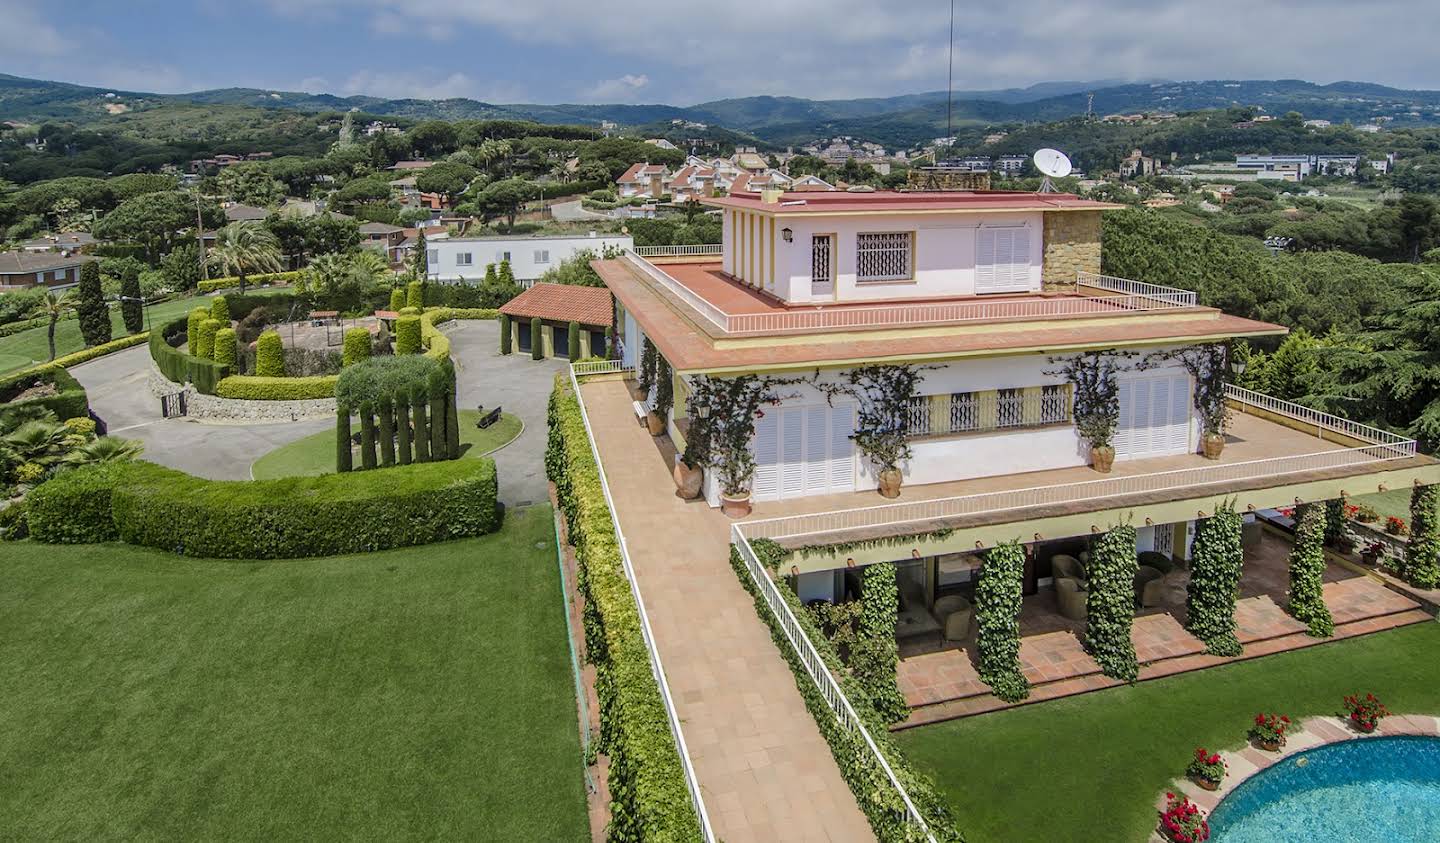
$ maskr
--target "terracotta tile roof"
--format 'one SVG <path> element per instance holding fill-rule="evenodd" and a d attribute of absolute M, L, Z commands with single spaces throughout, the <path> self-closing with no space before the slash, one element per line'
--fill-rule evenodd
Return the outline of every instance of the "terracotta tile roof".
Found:
<path fill-rule="evenodd" d="M 38 271 L 45 271 L 76 266 L 96 260 L 98 258 L 84 255 L 69 255 L 56 252 L 10 251 L 0 253 L 0 274 L 8 275 L 17 274 L 26 274 Z"/>
<path fill-rule="evenodd" d="M 583 325 L 608 327 L 613 325 L 613 309 L 611 293 L 606 288 L 544 283 L 536 283 L 500 308 L 501 314 L 528 319 L 535 318 L 562 322 L 577 321 Z"/>

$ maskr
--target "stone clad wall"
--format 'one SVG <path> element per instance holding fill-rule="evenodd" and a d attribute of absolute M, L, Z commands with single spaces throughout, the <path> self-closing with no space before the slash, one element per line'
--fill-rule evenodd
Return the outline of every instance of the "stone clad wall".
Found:
<path fill-rule="evenodd" d="M 1045 212 L 1044 217 L 1044 254 L 1042 274 L 1045 290 L 1073 286 L 1077 271 L 1101 273 L 1101 211 L 1068 211 L 1064 212 Z"/>
<path fill-rule="evenodd" d="M 186 392 L 186 417 L 219 421 L 250 422 L 282 422 L 326 417 L 334 418 L 337 411 L 336 400 L 331 398 L 296 400 L 255 400 L 233 399 L 199 393 L 189 383 L 182 386 L 171 381 L 158 370 L 152 361 L 150 366 L 149 389 L 157 397 L 180 391 Z"/>

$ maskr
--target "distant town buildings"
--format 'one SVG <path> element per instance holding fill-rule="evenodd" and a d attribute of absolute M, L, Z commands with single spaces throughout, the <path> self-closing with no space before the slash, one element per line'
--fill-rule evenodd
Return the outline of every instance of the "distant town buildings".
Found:
<path fill-rule="evenodd" d="M 1253 172 L 1260 178 L 1271 178 L 1294 181 L 1300 181 L 1309 176 L 1318 174 L 1344 176 L 1353 176 L 1360 164 L 1360 156 L 1356 154 L 1252 154 L 1235 156 L 1235 165 L 1238 170 Z"/>

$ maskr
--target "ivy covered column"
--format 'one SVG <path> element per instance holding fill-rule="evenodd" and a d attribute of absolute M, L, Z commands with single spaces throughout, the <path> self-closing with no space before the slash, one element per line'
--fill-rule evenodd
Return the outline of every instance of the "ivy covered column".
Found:
<path fill-rule="evenodd" d="M 997 546 L 987 552 L 976 587 L 977 643 L 980 679 L 990 686 L 995 696 L 1008 702 L 1016 702 L 1029 696 L 1029 685 L 1021 670 L 1019 656 L 1020 638 L 1018 617 L 1022 607 L 1022 593 L 1025 550 L 1017 540 Z"/>
<path fill-rule="evenodd" d="M 1229 501 L 1217 507 L 1214 517 L 1200 521 L 1193 545 L 1191 574 L 1187 596 L 1187 630 L 1206 643 L 1207 652 L 1221 656 L 1239 656 L 1242 650 L 1235 634 L 1235 615 L 1236 593 L 1243 566 L 1242 519 Z"/>
<path fill-rule="evenodd" d="M 1403 576 L 1410 584 L 1420 588 L 1434 588 L 1440 585 L 1440 525 L 1437 521 L 1437 503 L 1440 499 L 1440 485 L 1415 486 L 1412 492 L 1410 510 L 1410 535 L 1406 547 Z"/>
<path fill-rule="evenodd" d="M 1092 559 L 1088 568 L 1086 648 L 1107 676 L 1132 683 L 1138 676 L 1138 664 L 1131 633 L 1135 606 L 1134 584 L 1138 571 L 1135 527 L 1127 524 L 1114 527 L 1103 535 L 1095 546 Z"/>
<path fill-rule="evenodd" d="M 894 563 L 882 562 L 865 567 L 862 578 L 861 612 L 857 640 L 852 650 L 851 665 L 856 677 L 867 690 L 874 708 L 888 722 L 898 722 L 908 717 L 909 711 L 897 683 L 898 648 L 896 634 L 899 595 Z"/>
<path fill-rule="evenodd" d="M 1309 635 L 1316 637 L 1330 637 L 1334 631 L 1333 618 L 1323 599 L 1323 575 L 1325 567 L 1324 550 L 1325 518 L 1323 504 L 1305 503 L 1297 506 L 1295 512 L 1295 539 L 1289 562 L 1290 584 L 1287 609 L 1294 618 L 1307 624 Z"/>

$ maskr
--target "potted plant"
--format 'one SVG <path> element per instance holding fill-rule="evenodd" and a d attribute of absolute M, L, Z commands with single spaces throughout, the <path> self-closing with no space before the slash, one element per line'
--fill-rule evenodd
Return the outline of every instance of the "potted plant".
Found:
<path fill-rule="evenodd" d="M 1059 369 L 1044 373 L 1053 376 L 1063 376 L 1072 385 L 1074 422 L 1078 435 L 1089 444 L 1092 468 L 1101 473 L 1110 473 L 1115 457 L 1113 441 L 1119 420 L 1119 393 L 1118 374 L 1121 369 L 1118 358 L 1129 355 L 1112 350 L 1087 352 L 1066 358 L 1050 358 L 1051 363 L 1064 363 Z"/>
<path fill-rule="evenodd" d="M 910 435 L 910 411 L 923 377 L 920 368 L 909 364 L 887 364 L 861 367 L 844 372 L 840 383 L 825 383 L 816 378 L 813 383 L 832 402 L 836 396 L 848 396 L 857 402 L 856 432 L 851 436 L 861 451 L 876 469 L 879 493 L 886 498 L 898 498 L 903 479 L 900 464 L 911 458 Z"/>
<path fill-rule="evenodd" d="M 1166 838 L 1174 843 L 1201 843 L 1209 839 L 1210 832 L 1207 820 L 1199 808 L 1186 797 L 1170 793 L 1166 793 L 1166 809 L 1160 812 L 1160 831 Z"/>
<path fill-rule="evenodd" d="M 636 374 L 636 379 L 632 392 L 632 399 L 642 402 L 648 401 L 651 392 L 656 382 L 658 351 L 648 336 L 643 339 L 640 365 Z"/>
<path fill-rule="evenodd" d="M 1344 704 L 1348 720 L 1353 728 L 1357 731 L 1366 734 L 1374 732 L 1380 720 L 1390 714 L 1387 708 L 1371 693 L 1367 693 L 1363 698 L 1356 695 L 1351 695 L 1344 698 Z"/>
<path fill-rule="evenodd" d="M 709 407 L 699 408 L 691 401 L 688 410 L 689 426 L 686 432 L 684 451 L 676 456 L 672 475 L 677 487 L 676 496 L 690 501 L 699 497 L 703 486 L 704 466 L 709 463 Z M 696 412 L 704 412 L 703 418 Z"/>
<path fill-rule="evenodd" d="M 1361 559 L 1364 564 L 1368 566 L 1375 566 L 1386 549 L 1386 545 L 1380 541 L 1374 541 L 1364 546 L 1361 552 Z"/>
<path fill-rule="evenodd" d="M 646 416 L 647 429 L 652 436 L 660 436 L 666 432 L 669 415 L 673 405 L 673 373 L 667 361 L 656 352 L 655 358 L 655 398 L 653 406 Z"/>
<path fill-rule="evenodd" d="M 1407 525 L 1403 519 L 1395 516 L 1391 516 L 1386 518 L 1384 529 L 1387 534 L 1394 535 L 1405 535 L 1408 531 Z"/>
<path fill-rule="evenodd" d="M 715 470 L 721 492 L 722 513 L 732 518 L 742 518 L 752 510 L 750 484 L 754 476 L 755 464 L 750 446 L 757 418 L 763 418 L 762 405 L 776 406 L 784 399 L 775 389 L 797 381 L 751 375 L 729 378 L 697 377 L 693 385 L 692 394 L 698 416 L 702 407 L 707 407 L 702 425 L 704 435 L 695 439 L 704 443 L 702 452 L 691 452 L 687 444 L 687 454 L 694 460 L 703 456 Z"/>
<path fill-rule="evenodd" d="M 1356 507 L 1355 519 L 1362 523 L 1369 524 L 1379 521 L 1379 513 L 1374 507 L 1367 504 L 1361 504 Z"/>
<path fill-rule="evenodd" d="M 1206 790 L 1212 791 L 1217 790 L 1226 772 L 1226 764 L 1218 753 L 1210 753 L 1205 748 L 1201 747 L 1196 749 L 1193 757 L 1186 771 L 1188 776 L 1198 785 Z"/>
<path fill-rule="evenodd" d="M 1285 743 L 1287 730 L 1290 724 L 1288 716 L 1282 715 L 1259 713 L 1255 718 L 1249 734 L 1257 747 L 1264 750 L 1274 752 L 1279 750 Z"/>
<path fill-rule="evenodd" d="M 1225 345 L 1218 343 L 1208 343 L 1148 355 L 1139 368 L 1150 368 L 1165 362 L 1178 362 L 1188 371 L 1194 383 L 1193 404 L 1202 424 L 1201 452 L 1206 459 L 1218 460 L 1223 452 L 1225 441 L 1224 434 L 1228 425 L 1229 413 L 1226 397 L 1226 376 L 1229 353 Z"/>

